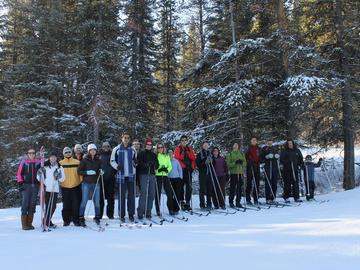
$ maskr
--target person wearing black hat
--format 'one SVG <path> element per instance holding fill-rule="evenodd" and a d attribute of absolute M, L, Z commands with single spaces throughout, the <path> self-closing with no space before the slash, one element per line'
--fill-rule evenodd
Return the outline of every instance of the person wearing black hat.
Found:
<path fill-rule="evenodd" d="M 57 227 L 52 223 L 51 219 L 55 211 L 59 190 L 59 182 L 63 183 L 65 179 L 65 175 L 64 168 L 58 163 L 57 155 L 54 151 L 49 154 L 49 158 L 44 164 L 44 168 L 42 168 L 38 171 L 37 178 L 40 182 L 42 173 L 44 177 L 44 183 L 46 192 L 45 193 L 45 225 L 48 227 Z"/>
<path fill-rule="evenodd" d="M 315 181 L 315 170 L 313 169 L 320 167 L 322 162 L 322 158 L 319 159 L 318 163 L 314 163 L 312 160 L 312 156 L 308 154 L 305 158 L 304 166 L 303 168 L 304 178 L 306 190 L 306 200 L 310 200 L 314 199 Z"/>

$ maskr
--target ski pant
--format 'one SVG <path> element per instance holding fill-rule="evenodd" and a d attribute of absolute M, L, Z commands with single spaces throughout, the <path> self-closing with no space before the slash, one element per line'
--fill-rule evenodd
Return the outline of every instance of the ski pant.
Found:
<path fill-rule="evenodd" d="M 192 171 L 188 170 L 189 169 L 184 169 L 183 172 L 183 177 L 181 193 L 181 198 L 180 196 L 181 201 L 185 201 L 183 200 L 185 199 L 187 204 L 190 205 L 190 202 L 192 194 Z M 184 186 L 185 188 L 185 198 L 184 196 Z"/>
<path fill-rule="evenodd" d="M 169 178 L 169 179 L 171 186 L 171 187 L 170 187 L 172 196 L 170 198 L 168 195 L 168 200 L 172 200 L 172 210 L 176 212 L 177 212 L 180 210 L 179 205 L 180 201 L 179 200 L 180 195 L 181 197 L 182 180 L 179 178 Z M 172 189 L 171 188 L 172 187 Z"/>
<path fill-rule="evenodd" d="M 226 180 L 226 176 L 216 176 L 218 177 L 213 178 L 215 187 L 215 190 L 212 195 L 213 202 L 215 207 L 225 207 L 225 192 Z"/>
<path fill-rule="evenodd" d="M 230 190 L 229 199 L 229 203 L 232 204 L 235 196 L 236 196 L 236 203 L 240 203 L 242 195 L 242 191 L 243 181 L 242 176 L 239 174 L 231 174 L 230 177 Z"/>
<path fill-rule="evenodd" d="M 279 171 L 277 165 L 273 166 L 275 165 L 273 163 L 270 167 L 270 163 L 268 164 L 266 164 L 264 168 L 265 178 L 265 190 L 266 200 L 274 200 L 276 198 L 277 186 L 279 174 Z"/>
<path fill-rule="evenodd" d="M 36 206 L 37 198 L 39 191 L 39 184 L 24 184 L 24 191 L 22 191 L 22 204 L 21 211 L 22 215 L 31 215 L 35 213 L 36 211 Z"/>
<path fill-rule="evenodd" d="M 100 217 L 102 218 L 104 213 L 105 199 L 107 200 L 106 214 L 108 218 L 113 218 L 114 214 L 114 204 L 115 184 L 115 179 L 116 178 L 113 177 L 109 178 L 104 178 L 104 187 L 103 187 L 101 182 L 100 197 Z M 104 200 L 103 189 L 105 194 L 105 198 Z"/>
<path fill-rule="evenodd" d="M 63 201 L 62 217 L 64 222 L 69 222 L 73 221 L 74 223 L 79 221 L 79 213 L 81 197 L 81 185 L 71 188 L 66 188 L 62 187 L 61 189 L 62 193 L 62 203 Z"/>
<path fill-rule="evenodd" d="M 167 205 L 169 212 L 172 212 L 174 208 L 174 198 L 172 190 L 170 186 L 170 181 L 167 176 L 156 176 L 157 186 L 156 194 L 155 199 L 156 211 L 159 212 L 160 212 L 161 197 L 162 186 L 163 184 L 164 188 L 167 198 Z"/>
<path fill-rule="evenodd" d="M 145 212 L 146 216 L 150 216 L 155 196 L 155 187 L 156 187 L 155 183 L 156 179 L 155 175 L 151 174 L 140 174 L 140 194 L 137 212 L 139 216 L 143 216 Z"/>
<path fill-rule="evenodd" d="M 206 198 L 206 205 L 207 207 L 211 207 L 211 203 L 212 187 L 212 181 L 210 177 L 210 174 L 205 174 L 207 173 L 200 172 L 199 175 L 199 187 L 200 185 L 199 193 L 200 207 L 203 208 L 205 207 L 205 196 Z"/>
<path fill-rule="evenodd" d="M 84 217 L 84 215 L 86 207 L 87 201 L 88 203 L 89 195 L 93 197 L 93 201 L 95 208 L 95 216 L 98 217 L 100 216 L 100 185 L 95 183 L 84 183 L 83 181 L 82 186 L 82 199 L 80 205 L 79 217 Z"/>
<path fill-rule="evenodd" d="M 250 202 L 251 200 L 250 195 L 253 185 L 254 179 L 255 181 L 255 185 L 257 186 L 254 186 L 253 193 L 254 202 L 257 203 L 259 195 L 260 173 L 260 167 L 258 166 L 247 166 L 247 175 L 246 198 L 247 202 Z"/>
<path fill-rule="evenodd" d="M 289 197 L 293 196 L 294 200 L 300 199 L 299 198 L 299 187 L 298 172 L 296 169 L 294 173 L 291 166 L 284 166 L 284 176 L 283 174 L 284 182 L 284 196 L 283 194 L 284 199 L 288 199 Z M 295 180 L 294 178 L 295 176 Z"/>
<path fill-rule="evenodd" d="M 46 209 L 45 211 L 46 223 L 45 223 L 48 227 L 50 224 L 50 222 L 54 212 L 55 212 L 58 197 L 58 193 L 56 192 L 45 192 L 45 201 Z M 51 194 L 53 194 L 53 198 L 51 200 Z"/>
<path fill-rule="evenodd" d="M 309 180 L 309 192 L 308 190 L 308 186 L 306 181 L 305 179 L 306 194 L 306 198 L 307 200 L 315 198 L 314 197 L 315 186 L 316 188 L 315 183 L 316 182 Z"/>
<path fill-rule="evenodd" d="M 119 217 L 122 218 L 125 216 L 125 197 L 127 191 L 127 209 L 129 217 L 134 215 L 135 213 L 135 186 L 136 182 L 132 181 L 132 182 L 128 180 L 128 177 L 125 177 L 124 183 L 119 184 L 118 195 L 119 200 L 118 201 L 118 209 Z"/>

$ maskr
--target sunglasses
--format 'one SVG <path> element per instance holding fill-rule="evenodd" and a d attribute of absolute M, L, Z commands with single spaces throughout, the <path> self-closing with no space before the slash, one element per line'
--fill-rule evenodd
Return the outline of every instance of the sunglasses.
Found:
<path fill-rule="evenodd" d="M 125 139 L 130 139 L 130 137 L 122 137 Z"/>
<path fill-rule="evenodd" d="M 164 149 L 163 148 L 162 146 L 160 146 L 156 148 L 160 149 Z"/>
<path fill-rule="evenodd" d="M 152 146 L 152 144 L 147 143 L 146 145 L 148 146 Z"/>
<path fill-rule="evenodd" d="M 70 153 L 72 152 L 69 151 L 65 152 L 65 154 L 72 154 Z"/>

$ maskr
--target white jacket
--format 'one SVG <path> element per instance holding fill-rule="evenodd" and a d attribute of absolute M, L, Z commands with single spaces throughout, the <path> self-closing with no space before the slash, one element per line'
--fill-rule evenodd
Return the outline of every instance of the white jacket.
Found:
<path fill-rule="evenodd" d="M 44 167 L 46 171 L 45 174 L 44 184 L 46 188 L 46 192 L 54 192 L 58 193 L 59 191 L 59 182 L 64 182 L 65 178 L 65 174 L 64 170 L 62 166 L 59 167 L 57 163 L 55 165 L 51 166 L 52 167 L 46 166 Z M 57 180 L 55 180 L 54 173 L 56 170 L 60 170 L 61 174 L 61 178 Z M 40 182 L 41 178 L 41 175 L 40 176 L 38 173 L 37 178 Z"/>

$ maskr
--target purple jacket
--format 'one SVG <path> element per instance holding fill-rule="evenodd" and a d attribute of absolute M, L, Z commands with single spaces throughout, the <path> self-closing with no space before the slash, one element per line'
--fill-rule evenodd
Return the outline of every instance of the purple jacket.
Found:
<path fill-rule="evenodd" d="M 228 169 L 226 165 L 226 161 L 223 157 L 219 156 L 216 158 L 214 158 L 215 162 L 215 167 L 214 165 L 215 171 L 217 176 L 223 176 L 228 174 Z"/>

